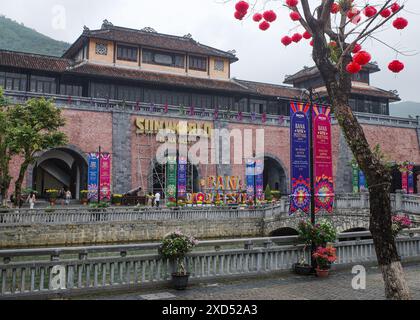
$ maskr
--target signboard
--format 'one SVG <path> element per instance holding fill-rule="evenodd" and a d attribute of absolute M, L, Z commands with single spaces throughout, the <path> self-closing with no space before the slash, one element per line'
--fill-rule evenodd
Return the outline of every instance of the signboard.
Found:
<path fill-rule="evenodd" d="M 310 209 L 311 196 L 310 175 L 310 124 L 310 105 L 308 104 L 297 103 L 291 102 L 291 131 L 290 129 L 291 140 L 290 147 L 291 145 L 291 197 L 290 214 L 293 214 L 298 211 L 309 213 Z"/>
<path fill-rule="evenodd" d="M 407 168 L 408 168 L 408 193 L 410 194 L 414 194 L 414 164 L 410 163 Z"/>
<path fill-rule="evenodd" d="M 254 201 L 255 193 L 255 189 L 254 191 L 255 185 L 255 169 L 256 163 L 252 160 L 248 160 L 246 166 L 246 185 L 247 197 L 248 201 Z"/>
<path fill-rule="evenodd" d="M 167 199 L 172 198 L 176 198 L 177 178 L 177 163 L 176 156 L 168 156 L 167 168 L 166 185 L 166 197 Z"/>
<path fill-rule="evenodd" d="M 314 185 L 315 207 L 315 213 L 319 213 L 322 209 L 332 214 L 334 201 L 334 187 L 333 174 L 332 151 L 331 126 L 331 109 L 328 107 L 313 105 L 313 119 L 314 165 Z"/>
<path fill-rule="evenodd" d="M 353 193 L 355 194 L 359 193 L 359 170 L 360 172 L 358 164 L 354 163 L 352 163 L 352 177 Z"/>
<path fill-rule="evenodd" d="M 97 201 L 98 197 L 98 182 L 99 162 L 99 158 L 98 153 L 92 153 L 88 154 L 88 200 L 91 201 Z"/>
<path fill-rule="evenodd" d="M 178 197 L 183 199 L 186 195 L 187 191 L 187 158 L 183 157 L 179 157 L 178 172 Z"/>
<path fill-rule="evenodd" d="M 100 200 L 104 200 L 109 201 L 111 200 L 111 155 L 106 153 L 102 153 L 101 155 L 100 164 Z"/>
<path fill-rule="evenodd" d="M 257 161 L 256 159 L 255 170 L 255 180 L 256 192 L 257 200 L 262 201 L 264 200 L 264 160 L 262 159 L 258 159 Z"/>

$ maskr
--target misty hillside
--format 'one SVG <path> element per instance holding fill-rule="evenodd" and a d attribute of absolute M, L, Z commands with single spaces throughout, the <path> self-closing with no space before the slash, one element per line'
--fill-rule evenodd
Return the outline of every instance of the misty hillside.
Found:
<path fill-rule="evenodd" d="M 57 56 L 61 56 L 67 48 L 69 48 L 70 44 L 52 39 L 34 30 L 27 27 L 4 16 L 0 16 L 0 49 L 33 53 Z"/>
<path fill-rule="evenodd" d="M 393 116 L 401 117 L 405 117 L 406 118 L 411 116 L 413 117 L 420 116 L 420 103 L 418 102 L 402 102 L 400 103 L 391 104 L 390 107 L 390 114 Z"/>

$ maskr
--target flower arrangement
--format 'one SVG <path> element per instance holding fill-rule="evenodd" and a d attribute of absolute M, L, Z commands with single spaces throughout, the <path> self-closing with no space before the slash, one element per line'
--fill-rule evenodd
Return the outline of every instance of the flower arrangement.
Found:
<path fill-rule="evenodd" d="M 162 245 L 160 249 L 160 254 L 166 259 L 172 260 L 176 260 L 177 265 L 177 269 L 176 273 L 179 275 L 185 275 L 187 274 L 184 262 L 184 259 L 187 253 L 189 253 L 197 244 L 198 246 L 198 241 L 194 237 L 183 234 L 181 231 L 176 231 L 169 234 L 164 238 Z"/>
<path fill-rule="evenodd" d="M 411 228 L 412 224 L 412 222 L 408 216 L 402 215 L 397 215 L 392 217 L 392 229 L 394 237 L 396 237 L 402 230 Z"/>
<path fill-rule="evenodd" d="M 83 199 L 87 199 L 89 191 L 87 190 L 81 190 L 80 193 L 80 198 Z"/>
<path fill-rule="evenodd" d="M 58 198 L 59 191 L 55 189 L 48 189 L 50 190 L 46 190 L 46 192 L 50 201 L 55 200 Z"/>
<path fill-rule="evenodd" d="M 337 252 L 335 248 L 331 247 L 323 248 L 325 247 L 318 247 L 318 248 L 314 254 L 313 253 L 313 258 L 316 260 L 318 267 L 319 270 L 329 270 L 332 264 L 336 262 L 337 258 Z"/>
<path fill-rule="evenodd" d="M 314 226 L 312 225 L 310 221 L 303 220 L 300 222 L 298 227 L 299 239 L 303 242 L 308 245 L 313 242 L 316 246 L 322 246 L 326 247 L 327 243 L 335 242 L 337 238 L 337 233 L 334 227 L 330 221 L 324 219 Z"/>
<path fill-rule="evenodd" d="M 122 194 L 113 194 L 112 197 L 112 201 L 111 199 L 112 204 L 121 205 L 123 196 Z"/>

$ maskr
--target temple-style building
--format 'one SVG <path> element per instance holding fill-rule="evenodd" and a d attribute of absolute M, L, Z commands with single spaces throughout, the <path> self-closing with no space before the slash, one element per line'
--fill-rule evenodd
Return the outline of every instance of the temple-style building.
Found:
<path fill-rule="evenodd" d="M 303 100 L 305 89 L 312 88 L 327 102 L 325 87 L 316 68 L 306 68 L 286 78 L 283 85 L 237 79 L 231 76 L 231 64 L 240 63 L 235 51 L 224 51 L 199 43 L 191 35 L 179 36 L 161 34 L 150 28 L 137 30 L 114 26 L 105 20 L 100 30 L 90 30 L 85 27 L 81 35 L 61 57 L 47 56 L 0 50 L 0 86 L 4 88 L 6 96 L 16 102 L 22 102 L 29 98 L 44 96 L 53 98 L 67 120 L 63 130 L 69 137 L 69 145 L 58 149 L 45 151 L 27 174 L 26 185 L 41 193 L 48 188 L 69 188 L 77 199 L 80 191 L 87 188 L 87 155 L 98 150 L 99 145 L 112 156 L 112 192 L 123 193 L 140 186 L 145 191 L 165 190 L 165 169 L 156 163 L 154 156 L 159 143 L 155 139 L 156 130 L 183 120 L 213 128 L 240 129 L 265 128 L 265 184 L 286 195 L 289 191 L 290 162 L 289 121 L 290 100 Z M 389 104 L 400 100 L 397 93 L 375 88 L 370 82 L 370 74 L 381 71 L 376 64 L 370 64 L 354 77 L 351 106 L 357 113 L 373 146 L 379 143 L 391 162 L 413 161 L 420 166 L 420 156 L 418 136 L 420 125 L 417 120 L 389 118 Z M 336 185 L 339 192 L 351 192 L 351 155 L 338 126 L 334 124 L 333 132 Z M 245 165 L 189 165 L 188 186 L 190 192 L 196 192 L 203 188 L 202 180 L 209 176 L 237 176 L 243 178 L 245 174 Z M 15 175 L 20 160 L 16 159 Z"/>

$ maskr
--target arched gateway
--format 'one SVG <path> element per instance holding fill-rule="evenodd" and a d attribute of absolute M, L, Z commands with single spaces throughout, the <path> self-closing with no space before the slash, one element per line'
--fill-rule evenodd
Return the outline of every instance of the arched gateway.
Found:
<path fill-rule="evenodd" d="M 49 189 L 63 190 L 70 190 L 74 199 L 79 199 L 80 191 L 87 188 L 87 178 L 88 163 L 82 152 L 73 147 L 65 147 L 48 150 L 41 154 L 33 167 L 32 176 L 32 189 L 36 191 L 40 197 L 45 197 L 46 193 L 45 191 Z"/>
<path fill-rule="evenodd" d="M 265 155 L 264 160 L 264 189 L 269 185 L 272 190 L 280 191 L 282 195 L 288 195 L 288 180 L 287 176 L 286 171 L 283 166 L 281 160 L 274 156 L 270 155 Z"/>

